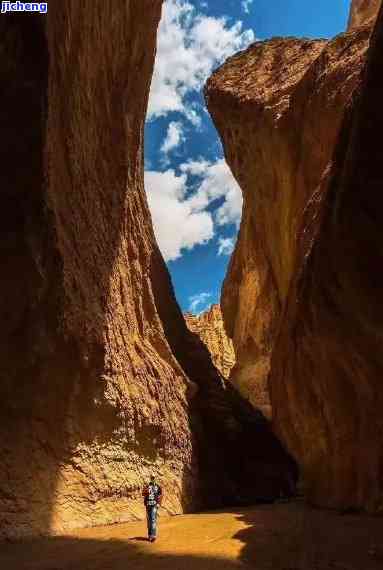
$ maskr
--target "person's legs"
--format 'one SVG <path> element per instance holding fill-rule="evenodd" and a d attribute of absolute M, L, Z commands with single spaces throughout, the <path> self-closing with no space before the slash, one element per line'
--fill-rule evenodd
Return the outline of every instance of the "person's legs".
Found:
<path fill-rule="evenodd" d="M 151 522 L 150 515 L 150 511 L 151 507 L 147 506 L 146 505 L 146 510 L 147 528 L 148 537 L 150 540 Z"/>
<path fill-rule="evenodd" d="M 152 540 L 156 539 L 157 531 L 157 506 L 151 506 L 153 507 L 149 507 L 148 512 L 149 524 L 148 526 L 149 530 L 148 535 L 149 533 L 149 539 L 153 539 Z"/>

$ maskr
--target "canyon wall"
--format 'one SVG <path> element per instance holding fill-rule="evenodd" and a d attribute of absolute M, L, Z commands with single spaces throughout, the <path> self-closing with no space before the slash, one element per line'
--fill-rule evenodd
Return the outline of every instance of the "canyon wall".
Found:
<path fill-rule="evenodd" d="M 175 298 L 167 269 L 155 241 L 143 185 L 143 142 L 144 122 L 155 53 L 156 31 L 161 11 L 161 0 L 117 0 L 112 4 L 99 0 L 49 0 L 49 15 L 3 14 L 0 19 L 0 110 L 2 170 L 1 247 L 2 276 L 0 302 L 2 315 L 0 381 L 1 464 L 0 473 L 0 536 L 15 537 L 68 532 L 73 528 L 118 522 L 143 516 L 141 490 L 150 473 L 156 473 L 165 491 L 164 510 L 171 513 L 279 495 L 294 464 L 269 429 L 236 394 L 226 389 L 201 339 L 188 330 Z"/>
<path fill-rule="evenodd" d="M 377 270 L 382 260 L 382 174 L 383 150 L 380 139 L 383 122 L 382 102 L 383 92 L 383 10 L 381 10 L 369 51 L 361 85 L 354 96 L 354 104 L 346 111 L 332 161 L 324 176 L 323 185 L 308 204 L 304 220 L 298 234 L 299 252 L 296 272 L 293 280 L 273 357 L 271 380 L 272 400 L 276 411 L 275 425 L 279 433 L 305 466 L 308 491 L 313 502 L 329 506 L 361 508 L 383 515 L 383 387 L 381 275 Z"/>
<path fill-rule="evenodd" d="M 222 313 L 219 305 L 212 305 L 209 309 L 200 315 L 196 315 L 189 313 L 185 314 L 185 320 L 188 327 L 193 333 L 196 333 L 209 350 L 214 365 L 224 378 L 228 379 L 231 371 L 235 363 L 235 356 L 232 341 L 227 337 L 223 322 Z"/>
<path fill-rule="evenodd" d="M 75 527 L 116 522 L 142 514 L 141 487 L 152 470 L 162 478 L 166 496 L 165 509 L 176 513 L 196 502 L 198 480 L 189 419 L 188 391 L 194 389 L 169 348 L 156 307 L 152 288 L 151 261 L 157 250 L 143 188 L 143 128 L 155 52 L 156 31 L 161 11 L 161 1 L 118 1 L 111 4 L 98 0 L 50 0 L 48 17 L 18 14 L 1 16 L 1 79 L 2 173 L 2 266 L 5 275 L 1 285 L 1 435 L 0 505 L 2 534 L 19 536 L 44 532 L 63 532 Z"/>
<path fill-rule="evenodd" d="M 262 409 L 270 387 L 273 427 L 303 468 L 308 498 L 317 504 L 343 508 L 352 507 L 380 511 L 383 485 L 383 436 L 380 410 L 382 406 L 380 328 L 377 321 L 381 305 L 377 295 L 379 279 L 375 272 L 380 260 L 379 205 L 377 190 L 380 179 L 376 158 L 382 158 L 379 137 L 381 107 L 378 101 L 382 94 L 379 82 L 382 47 L 380 23 L 375 44 L 371 49 L 369 78 L 363 90 L 364 112 L 358 111 L 351 144 L 349 121 L 361 85 L 370 32 L 368 26 L 326 42 L 291 39 L 277 39 L 256 43 L 247 50 L 231 58 L 213 74 L 206 87 L 207 104 L 223 141 L 226 158 L 244 193 L 244 212 L 238 241 L 224 285 L 221 304 L 227 331 L 234 343 L 238 367 L 253 394 L 252 404 Z M 348 160 L 342 179 L 344 155 L 352 152 L 353 160 Z M 369 152 L 372 170 L 369 174 Z"/>
<path fill-rule="evenodd" d="M 381 5 L 381 0 L 352 0 L 348 25 L 348 30 L 351 30 L 359 26 L 364 25 L 371 25 L 375 19 Z"/>

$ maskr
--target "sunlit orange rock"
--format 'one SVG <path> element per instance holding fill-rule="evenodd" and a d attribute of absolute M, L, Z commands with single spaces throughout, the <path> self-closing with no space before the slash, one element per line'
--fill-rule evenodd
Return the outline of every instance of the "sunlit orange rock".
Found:
<path fill-rule="evenodd" d="M 380 197 L 382 155 L 380 142 L 381 120 L 383 41 L 381 19 L 374 44 L 371 48 L 369 74 L 362 90 L 362 108 L 354 103 L 360 89 L 371 30 L 366 26 L 327 42 L 277 38 L 266 42 L 259 42 L 229 60 L 213 74 L 206 87 L 206 101 L 223 142 L 226 157 L 244 194 L 244 211 L 239 238 L 224 285 L 221 303 L 227 331 L 234 343 L 238 368 L 242 370 L 246 391 L 253 392 L 252 405 L 263 408 L 270 388 L 274 429 L 302 466 L 309 500 L 318 504 L 341 508 L 356 507 L 378 512 L 382 506 L 383 486 L 382 471 L 383 433 L 381 415 L 383 391 L 381 387 L 382 362 L 380 285 L 381 243 Z M 353 108 L 358 109 L 354 119 L 347 119 Z"/>
<path fill-rule="evenodd" d="M 223 321 L 221 310 L 219 305 L 212 305 L 208 310 L 199 315 L 194 315 L 190 313 L 185 313 L 185 318 L 188 328 L 199 336 L 208 349 L 211 355 L 213 363 L 225 379 L 228 379 L 231 371 L 235 362 L 235 356 L 232 341 L 227 337 Z"/>
<path fill-rule="evenodd" d="M 379 0 L 352 0 L 349 21 L 348 25 L 348 29 L 351 30 L 358 27 L 362 25 L 372 24 L 376 17 L 382 2 Z"/>

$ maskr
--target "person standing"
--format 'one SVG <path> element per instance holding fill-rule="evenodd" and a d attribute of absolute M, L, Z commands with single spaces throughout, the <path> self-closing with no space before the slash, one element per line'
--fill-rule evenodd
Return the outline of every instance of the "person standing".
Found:
<path fill-rule="evenodd" d="M 158 509 L 161 505 L 163 497 L 161 486 L 156 483 L 155 476 L 151 474 L 150 483 L 143 489 L 144 504 L 146 508 L 147 518 L 148 538 L 150 542 L 155 542 L 157 535 L 157 519 Z"/>

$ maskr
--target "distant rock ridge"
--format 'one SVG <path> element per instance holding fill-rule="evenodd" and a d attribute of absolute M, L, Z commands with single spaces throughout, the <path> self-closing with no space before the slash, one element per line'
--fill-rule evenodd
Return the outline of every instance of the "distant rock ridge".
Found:
<path fill-rule="evenodd" d="M 213 363 L 225 379 L 229 378 L 231 370 L 235 363 L 235 355 L 232 340 L 227 337 L 223 321 L 220 305 L 216 304 L 211 306 L 208 310 L 199 315 L 195 315 L 191 313 L 186 313 L 185 316 L 186 323 L 189 329 L 200 337 L 202 341 L 207 347 L 211 355 Z"/>

